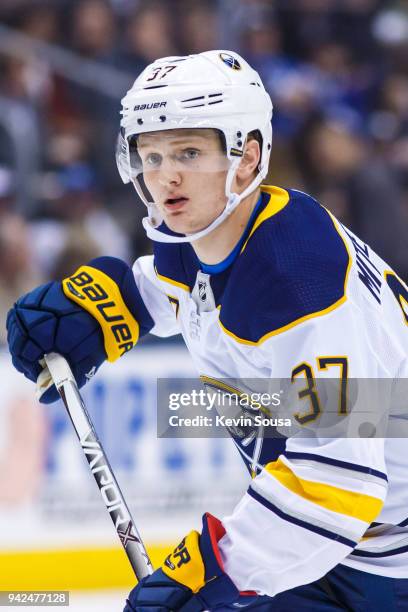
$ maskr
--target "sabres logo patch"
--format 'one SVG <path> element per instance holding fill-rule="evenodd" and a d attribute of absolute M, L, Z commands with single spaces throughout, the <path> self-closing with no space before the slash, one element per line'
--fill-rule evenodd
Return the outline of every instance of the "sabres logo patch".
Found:
<path fill-rule="evenodd" d="M 223 63 L 230 67 L 231 69 L 236 70 L 241 70 L 241 66 L 239 62 L 236 58 L 229 54 L 225 53 L 220 53 L 219 56 Z"/>

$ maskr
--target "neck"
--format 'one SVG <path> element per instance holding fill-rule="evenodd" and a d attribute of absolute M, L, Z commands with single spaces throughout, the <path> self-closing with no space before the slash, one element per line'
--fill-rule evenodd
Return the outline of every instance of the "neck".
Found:
<path fill-rule="evenodd" d="M 191 243 L 194 250 L 199 260 L 208 265 L 213 265 L 221 262 L 229 255 L 236 245 L 241 237 L 246 227 L 260 195 L 260 190 L 259 188 L 242 200 L 234 211 L 229 215 L 225 221 L 206 236 Z"/>

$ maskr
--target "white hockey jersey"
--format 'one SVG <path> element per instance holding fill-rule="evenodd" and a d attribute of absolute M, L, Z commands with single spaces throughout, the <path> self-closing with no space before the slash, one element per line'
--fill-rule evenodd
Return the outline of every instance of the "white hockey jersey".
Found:
<path fill-rule="evenodd" d="M 151 333 L 164 337 L 181 332 L 201 378 L 212 381 L 243 378 L 304 380 L 304 411 L 296 415 L 299 427 L 323 415 L 325 402 L 319 399 L 315 381 L 321 377 L 340 377 L 345 384 L 352 379 L 389 380 L 389 395 L 384 401 L 384 413 L 393 427 L 394 437 L 332 437 L 292 435 L 288 438 L 258 440 L 241 449 L 254 474 L 249 488 L 231 515 L 221 519 L 227 531 L 219 544 L 226 570 L 239 589 L 272 595 L 318 579 L 339 563 L 384 576 L 408 578 L 408 456 L 406 439 L 395 437 L 408 418 L 408 398 L 399 382 L 408 377 L 407 339 L 408 289 L 390 268 L 366 245 L 309 196 L 299 191 L 263 186 L 261 200 L 243 238 L 239 253 L 231 265 L 205 275 L 190 244 L 155 244 L 154 256 L 139 257 L 134 266 L 135 281 L 154 323 Z"/>

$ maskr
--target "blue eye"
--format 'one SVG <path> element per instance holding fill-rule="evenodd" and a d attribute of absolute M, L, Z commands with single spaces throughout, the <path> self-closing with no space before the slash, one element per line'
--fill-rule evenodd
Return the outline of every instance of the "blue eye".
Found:
<path fill-rule="evenodd" d="M 157 167 L 160 163 L 162 159 L 161 155 L 157 153 L 151 153 L 146 156 L 146 158 L 144 162 L 147 166 L 152 167 Z"/>
<path fill-rule="evenodd" d="M 190 149 L 185 149 L 182 153 L 181 157 L 183 160 L 190 161 L 198 159 L 199 155 L 200 155 L 199 151 L 195 149 L 189 148 Z"/>

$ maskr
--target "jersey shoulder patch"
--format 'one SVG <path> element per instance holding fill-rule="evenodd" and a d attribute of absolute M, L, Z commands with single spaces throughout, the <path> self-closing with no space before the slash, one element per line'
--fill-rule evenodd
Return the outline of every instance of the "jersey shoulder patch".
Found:
<path fill-rule="evenodd" d="M 351 260 L 346 244 L 336 227 L 336 221 L 330 213 L 310 196 L 298 191 L 266 187 L 271 199 L 254 224 L 253 229 L 234 266 L 224 293 L 220 314 L 220 322 L 223 329 L 237 341 L 247 344 L 259 344 L 273 335 L 281 333 L 308 319 L 326 314 L 342 304 L 346 299 L 346 286 Z"/>

